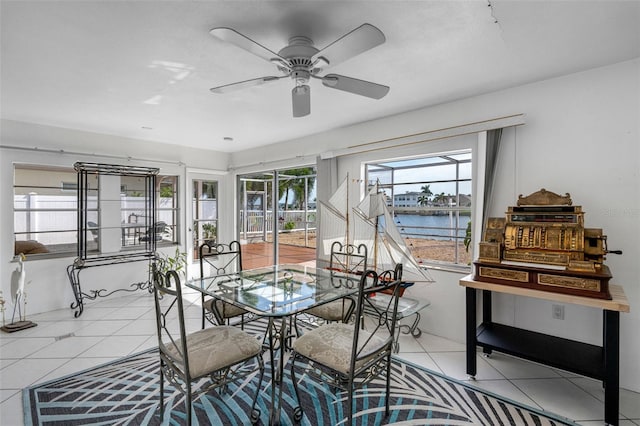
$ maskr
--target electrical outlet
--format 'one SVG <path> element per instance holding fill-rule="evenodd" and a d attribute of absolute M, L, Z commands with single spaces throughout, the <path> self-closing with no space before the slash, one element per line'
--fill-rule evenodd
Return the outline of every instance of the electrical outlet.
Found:
<path fill-rule="evenodd" d="M 553 304 L 552 307 L 552 318 L 555 319 L 564 320 L 564 305 Z"/>

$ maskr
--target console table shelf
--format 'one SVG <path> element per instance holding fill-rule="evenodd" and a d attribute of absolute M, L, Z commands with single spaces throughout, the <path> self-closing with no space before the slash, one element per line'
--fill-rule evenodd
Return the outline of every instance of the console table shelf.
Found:
<path fill-rule="evenodd" d="M 602 347 L 552 336 L 495 323 L 482 323 L 477 330 L 477 345 L 490 350 L 494 350 L 528 360 L 593 378 L 603 380 L 605 375 L 602 368 L 603 362 L 603 352 Z"/>
<path fill-rule="evenodd" d="M 630 312 L 630 307 L 622 287 L 618 285 L 609 285 L 612 300 L 608 300 L 556 293 L 513 286 L 476 281 L 470 275 L 460 279 L 460 285 L 466 287 L 466 350 L 467 374 L 474 378 L 476 371 L 476 347 L 480 346 L 489 355 L 493 350 L 593 378 L 603 382 L 605 393 L 605 423 L 613 425 L 618 425 L 619 394 L 619 312 Z M 492 321 L 492 292 L 528 297 L 601 309 L 603 313 L 602 346 L 589 344 L 497 323 Z M 482 323 L 477 327 L 476 291 L 482 291 Z"/>

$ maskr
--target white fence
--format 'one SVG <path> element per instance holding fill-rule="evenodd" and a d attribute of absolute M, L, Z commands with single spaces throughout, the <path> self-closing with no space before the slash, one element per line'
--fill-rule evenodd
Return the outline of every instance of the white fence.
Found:
<path fill-rule="evenodd" d="M 16 235 L 16 240 L 36 240 L 46 245 L 67 244 L 73 244 L 77 242 L 77 195 L 50 195 L 28 194 L 26 195 L 14 195 L 14 228 Z M 121 223 L 129 223 L 133 222 L 146 224 L 145 215 L 145 199 L 141 197 L 129 197 L 121 196 Z M 174 222 L 173 199 L 169 197 L 160 199 L 157 213 L 159 221 L 165 221 L 173 230 L 175 226 Z M 87 221 L 98 223 L 98 203 L 96 197 L 88 197 Z"/>
<path fill-rule="evenodd" d="M 274 225 L 273 214 L 272 210 L 247 210 L 246 216 L 244 210 L 240 210 L 240 215 L 241 231 L 244 236 L 269 233 L 272 233 Z M 316 210 L 307 210 L 306 215 L 304 210 L 284 210 L 279 212 L 278 223 L 278 231 L 287 230 L 293 231 L 302 230 L 314 230 L 316 227 Z"/>

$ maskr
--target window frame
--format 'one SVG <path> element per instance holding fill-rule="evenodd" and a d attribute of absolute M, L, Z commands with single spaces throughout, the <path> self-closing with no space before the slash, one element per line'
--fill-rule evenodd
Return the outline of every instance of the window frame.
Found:
<path fill-rule="evenodd" d="M 430 212 L 434 215 L 446 214 L 453 218 L 453 227 L 427 226 L 421 226 L 413 224 L 398 224 L 398 229 L 403 238 L 439 239 L 444 235 L 436 233 L 445 230 L 450 232 L 449 236 L 455 242 L 453 252 L 453 261 L 434 258 L 414 256 L 418 261 L 426 266 L 468 270 L 471 260 L 469 251 L 464 247 L 466 240 L 470 238 L 469 231 L 466 224 L 461 225 L 461 216 L 468 216 L 470 225 L 474 212 L 473 195 L 474 184 L 473 173 L 473 158 L 474 154 L 472 148 L 466 148 L 454 151 L 436 152 L 400 159 L 367 161 L 364 165 L 365 180 L 369 189 L 376 182 L 372 180 L 372 175 L 388 172 L 390 176 L 390 181 L 379 182 L 378 187 L 387 193 L 390 211 L 394 217 L 399 214 L 425 215 Z M 398 191 L 398 187 L 407 186 L 428 186 L 447 184 L 455 184 L 455 194 L 448 194 L 450 203 L 442 205 L 433 205 L 420 206 L 418 200 L 421 193 Z M 455 178 L 439 179 L 431 177 L 409 181 L 396 182 L 395 175 L 397 170 L 425 170 L 443 166 L 455 166 Z M 470 169 L 461 176 L 460 166 L 467 164 Z M 469 185 L 469 194 L 462 193 L 460 185 Z M 429 162 L 439 156 L 443 161 Z M 410 250 L 414 253 L 413 247 L 408 243 Z M 425 164 L 415 164 L 423 160 Z M 463 206 L 461 200 L 466 200 Z M 455 158 L 462 155 L 464 158 Z M 433 234 L 428 233 L 432 230 Z"/>

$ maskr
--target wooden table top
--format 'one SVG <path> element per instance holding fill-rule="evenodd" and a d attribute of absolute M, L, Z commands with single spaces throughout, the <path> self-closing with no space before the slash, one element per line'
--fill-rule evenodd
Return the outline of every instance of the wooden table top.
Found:
<path fill-rule="evenodd" d="M 468 275 L 458 280 L 461 286 L 490 291 L 521 296 L 530 297 L 546 300 L 598 308 L 608 310 L 623 312 L 630 312 L 630 306 L 627 298 L 621 285 L 610 284 L 609 289 L 612 299 L 610 300 L 558 293 L 533 289 L 522 287 L 499 284 L 485 282 L 474 280 L 472 275 Z"/>

